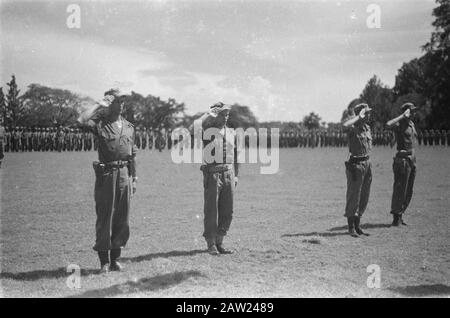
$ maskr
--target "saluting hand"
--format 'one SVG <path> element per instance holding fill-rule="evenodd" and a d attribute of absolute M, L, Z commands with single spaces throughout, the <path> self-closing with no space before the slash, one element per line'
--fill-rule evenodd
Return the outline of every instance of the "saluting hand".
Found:
<path fill-rule="evenodd" d="M 410 118 L 411 114 L 411 112 L 409 108 L 403 113 L 403 116 L 406 118 Z"/>
<path fill-rule="evenodd" d="M 217 108 L 212 108 L 209 112 L 209 114 L 213 117 L 217 117 L 220 112 L 220 108 L 216 107 Z"/>
<path fill-rule="evenodd" d="M 359 114 L 359 116 L 361 119 L 365 118 L 366 110 L 367 110 L 366 108 L 362 108 Z"/>

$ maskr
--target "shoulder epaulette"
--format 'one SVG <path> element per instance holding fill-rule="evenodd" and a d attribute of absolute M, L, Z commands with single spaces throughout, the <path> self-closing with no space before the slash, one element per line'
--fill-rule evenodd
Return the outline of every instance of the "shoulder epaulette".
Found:
<path fill-rule="evenodd" d="M 130 122 L 124 118 L 122 116 L 122 120 L 129 126 L 133 128 L 134 128 L 134 125 Z"/>

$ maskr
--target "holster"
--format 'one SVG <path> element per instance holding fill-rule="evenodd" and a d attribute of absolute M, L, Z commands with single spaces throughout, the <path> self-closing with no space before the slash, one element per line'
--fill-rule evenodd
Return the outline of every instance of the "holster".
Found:
<path fill-rule="evenodd" d="M 356 181 L 357 179 L 357 169 L 356 164 L 349 161 L 346 161 L 345 164 L 346 170 L 350 172 L 352 181 Z"/>
<path fill-rule="evenodd" d="M 128 172 L 129 176 L 133 177 L 136 176 L 136 162 L 134 158 L 128 161 Z"/>
<path fill-rule="evenodd" d="M 397 157 L 397 156 L 393 158 L 394 162 L 394 164 L 399 164 L 403 163 L 403 162 L 406 158 Z"/>
<path fill-rule="evenodd" d="M 416 165 L 416 158 L 414 155 L 404 156 L 400 156 L 396 155 L 393 159 L 394 160 L 394 164 L 398 165 L 403 164 L 407 162 L 409 162 L 410 165 L 412 169 L 415 169 Z"/>
<path fill-rule="evenodd" d="M 104 175 L 106 171 L 106 165 L 98 161 L 94 161 L 93 163 L 93 167 L 96 177 L 100 177 Z"/>

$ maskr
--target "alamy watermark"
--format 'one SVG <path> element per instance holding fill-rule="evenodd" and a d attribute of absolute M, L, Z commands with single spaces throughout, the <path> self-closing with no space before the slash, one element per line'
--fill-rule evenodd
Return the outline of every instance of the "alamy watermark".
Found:
<path fill-rule="evenodd" d="M 378 29 L 381 28 L 381 9 L 379 5 L 377 4 L 371 4 L 366 8 L 366 12 L 371 14 L 366 18 L 366 23 L 367 27 L 371 29 L 376 28 Z"/>
<path fill-rule="evenodd" d="M 375 264 L 371 264 L 367 267 L 366 271 L 370 274 L 367 279 L 366 284 L 368 288 L 373 289 L 380 289 L 381 287 L 381 269 L 379 265 Z"/>
<path fill-rule="evenodd" d="M 223 144 L 211 142 L 203 147 L 203 141 L 221 140 L 224 138 L 223 131 L 219 128 L 212 127 L 202 130 L 202 120 L 196 120 L 194 123 L 194 132 L 193 137 L 188 129 L 184 128 L 177 129 L 173 131 L 171 136 L 174 143 L 171 150 L 171 155 L 173 163 L 201 163 L 206 164 L 219 163 L 261 163 L 260 174 L 274 174 L 278 172 L 279 168 L 279 128 L 271 128 L 270 131 L 266 128 L 259 128 L 258 130 L 252 127 L 246 129 L 240 128 L 235 129 L 227 127 L 225 136 L 226 144 L 226 151 L 233 149 L 230 153 L 236 152 L 236 159 L 226 157 L 224 162 L 223 149 Z M 267 144 L 270 138 L 270 145 Z"/>
<path fill-rule="evenodd" d="M 79 265 L 75 264 L 69 264 L 67 267 L 66 272 L 70 274 L 66 280 L 66 286 L 70 289 L 80 289 L 81 287 L 81 269 Z"/>
<path fill-rule="evenodd" d="M 69 14 L 66 20 L 66 26 L 70 29 L 80 29 L 81 27 L 81 9 L 79 5 L 77 4 L 69 4 L 66 9 L 66 12 L 69 13 Z"/>

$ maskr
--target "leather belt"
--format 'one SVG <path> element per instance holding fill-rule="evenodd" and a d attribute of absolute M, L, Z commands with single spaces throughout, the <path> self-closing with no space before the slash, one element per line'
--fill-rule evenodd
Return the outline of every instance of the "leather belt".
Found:
<path fill-rule="evenodd" d="M 412 150 L 410 151 L 400 151 L 396 153 L 396 157 L 399 158 L 408 158 L 408 157 L 413 155 L 413 151 Z"/>
<path fill-rule="evenodd" d="M 232 165 L 230 164 L 219 164 L 213 165 L 215 164 L 210 164 L 208 165 L 202 165 L 200 168 L 200 170 L 205 172 L 212 173 L 220 172 L 224 172 L 228 171 L 232 169 Z"/>
<path fill-rule="evenodd" d="M 104 163 L 107 168 L 121 168 L 126 167 L 130 164 L 129 163 L 128 161 L 124 161 L 118 160 L 120 161 L 112 161 Z"/>
<path fill-rule="evenodd" d="M 357 163 L 369 160 L 370 157 L 368 155 L 366 156 L 351 156 L 349 160 L 350 163 Z"/>

